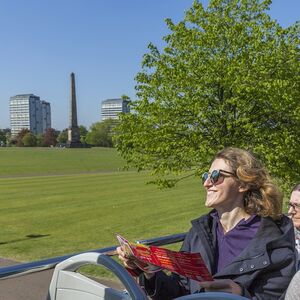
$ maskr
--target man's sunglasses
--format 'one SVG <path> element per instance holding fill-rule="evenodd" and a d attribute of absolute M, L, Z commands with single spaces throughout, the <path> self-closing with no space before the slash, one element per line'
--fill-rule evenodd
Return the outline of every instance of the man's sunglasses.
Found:
<path fill-rule="evenodd" d="M 203 173 L 202 178 L 203 185 L 205 183 L 208 178 L 214 186 L 215 185 L 222 183 L 224 179 L 224 176 L 221 175 L 228 174 L 233 176 L 237 176 L 234 173 L 220 169 L 216 169 L 218 170 L 213 170 L 211 173 L 207 172 Z"/>
<path fill-rule="evenodd" d="M 287 209 L 290 209 L 292 207 L 294 210 L 299 211 L 300 209 L 300 204 L 299 203 L 295 203 L 287 202 L 286 205 Z"/>

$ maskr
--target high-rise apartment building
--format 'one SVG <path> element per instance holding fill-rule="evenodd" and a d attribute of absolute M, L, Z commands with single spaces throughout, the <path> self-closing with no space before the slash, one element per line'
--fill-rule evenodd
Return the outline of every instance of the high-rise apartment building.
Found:
<path fill-rule="evenodd" d="M 10 98 L 10 114 L 11 132 L 12 136 L 16 135 L 23 129 L 29 129 L 33 134 L 37 134 L 44 133 L 47 129 L 51 127 L 51 110 L 49 102 L 39 100 L 41 98 L 32 94 L 23 94 L 21 95 L 17 95 Z"/>
<path fill-rule="evenodd" d="M 51 110 L 50 103 L 49 103 L 45 101 L 41 101 L 42 120 L 42 129 L 43 133 L 49 128 L 51 128 Z"/>
<path fill-rule="evenodd" d="M 101 114 L 102 120 L 111 119 L 115 119 L 116 121 L 119 117 L 118 114 L 121 113 L 129 113 L 130 109 L 129 105 L 130 101 L 119 98 L 117 99 L 109 99 L 102 101 L 101 108 Z"/>

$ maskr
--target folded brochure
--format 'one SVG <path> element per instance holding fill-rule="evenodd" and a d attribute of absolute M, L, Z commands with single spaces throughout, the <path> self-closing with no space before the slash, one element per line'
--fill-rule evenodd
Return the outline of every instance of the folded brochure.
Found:
<path fill-rule="evenodd" d="M 135 264 L 142 270 L 150 273 L 159 271 L 165 269 L 178 274 L 197 281 L 212 281 L 213 279 L 206 266 L 204 261 L 199 253 L 178 252 L 155 246 L 148 246 L 138 243 L 133 243 L 128 241 L 123 237 L 117 234 L 119 242 L 128 257 L 133 256 L 135 257 Z"/>

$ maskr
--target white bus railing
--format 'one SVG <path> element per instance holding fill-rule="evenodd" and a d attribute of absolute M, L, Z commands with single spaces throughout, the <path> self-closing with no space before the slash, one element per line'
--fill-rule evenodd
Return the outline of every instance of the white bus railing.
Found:
<path fill-rule="evenodd" d="M 115 250 L 117 246 L 108 247 L 92 250 L 82 252 L 73 254 L 56 257 L 37 261 L 26 263 L 22 263 L 14 265 L 4 267 L 0 268 L 0 279 L 5 279 L 20 276 L 26 275 L 27 274 L 41 271 L 54 268 L 59 263 L 69 258 L 74 255 L 86 252 L 93 252 L 102 253 L 102 254 L 111 252 Z M 146 245 L 150 245 L 161 246 L 175 243 L 183 241 L 184 237 L 185 237 L 186 233 L 177 234 L 137 241 L 137 243 L 141 243 Z"/>

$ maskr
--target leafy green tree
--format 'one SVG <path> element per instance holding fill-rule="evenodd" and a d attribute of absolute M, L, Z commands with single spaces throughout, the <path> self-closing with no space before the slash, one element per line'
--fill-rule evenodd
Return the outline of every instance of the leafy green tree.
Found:
<path fill-rule="evenodd" d="M 5 132 L 3 131 L 5 130 L 0 129 L 0 146 L 6 145 L 6 141 L 7 141 Z"/>
<path fill-rule="evenodd" d="M 37 137 L 33 134 L 30 132 L 28 133 L 26 133 L 22 139 L 22 142 L 25 147 L 33 147 L 37 146 Z"/>
<path fill-rule="evenodd" d="M 23 147 L 24 146 L 23 141 L 24 136 L 29 133 L 31 133 L 29 129 L 25 128 L 23 129 L 21 129 L 20 133 L 19 131 L 15 138 L 16 142 L 16 146 L 21 147 Z"/>
<path fill-rule="evenodd" d="M 171 33 L 165 37 L 166 47 L 161 51 L 151 43 L 142 63 L 142 70 L 137 75 L 137 100 L 132 105 L 135 113 L 122 115 L 120 124 L 117 128 L 116 147 L 129 164 L 139 169 L 150 169 L 155 176 L 155 181 L 163 185 L 172 186 L 182 177 L 203 172 L 209 165 L 210 160 L 217 151 L 227 146 L 233 146 L 249 149 L 261 157 L 272 175 L 288 185 L 299 179 L 300 167 L 300 132 L 299 23 L 284 29 L 267 14 L 271 0 L 211 0 L 206 9 L 197 0 L 186 13 L 183 21 L 175 25 L 169 18 L 166 22 Z"/>
<path fill-rule="evenodd" d="M 86 127 L 82 125 L 80 125 L 79 128 L 80 135 L 80 139 L 81 143 L 85 144 L 86 142 L 86 138 L 88 131 Z"/>
<path fill-rule="evenodd" d="M 5 134 L 6 146 L 10 146 L 11 138 L 11 130 L 10 128 L 6 128 L 1 131 Z"/>
<path fill-rule="evenodd" d="M 62 144 L 66 144 L 68 139 L 68 129 L 66 128 L 67 129 L 63 129 L 59 134 L 57 138 L 58 143 Z"/>
<path fill-rule="evenodd" d="M 44 134 L 37 134 L 36 137 L 36 145 L 37 147 L 41 147 L 45 146 L 43 144 L 44 137 Z"/>
<path fill-rule="evenodd" d="M 130 97 L 124 94 L 122 95 L 121 96 L 122 101 L 123 100 L 127 100 L 130 101 Z"/>
<path fill-rule="evenodd" d="M 87 143 L 95 146 L 108 147 L 113 147 L 112 134 L 113 136 L 113 129 L 116 124 L 116 120 L 108 119 L 101 122 L 94 123 L 90 128 L 90 131 L 87 133 L 86 140 Z"/>

